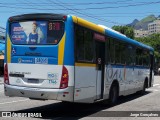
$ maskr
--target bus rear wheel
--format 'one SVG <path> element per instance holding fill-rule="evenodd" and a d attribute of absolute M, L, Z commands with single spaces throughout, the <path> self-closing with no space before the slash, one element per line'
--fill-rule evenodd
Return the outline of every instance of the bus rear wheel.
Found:
<path fill-rule="evenodd" d="M 109 99 L 109 104 L 111 105 L 115 105 L 117 103 L 118 99 L 118 89 L 117 85 L 112 85 L 110 90 Z"/>
<path fill-rule="evenodd" d="M 143 88 L 140 92 L 141 95 L 145 94 L 145 93 L 147 86 L 147 80 L 145 80 L 143 86 Z"/>

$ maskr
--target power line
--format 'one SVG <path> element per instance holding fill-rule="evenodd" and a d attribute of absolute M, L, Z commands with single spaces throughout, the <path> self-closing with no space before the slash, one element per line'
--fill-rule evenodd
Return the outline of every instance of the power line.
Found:
<path fill-rule="evenodd" d="M 83 8 L 83 9 L 71 7 L 67 7 L 69 3 L 55 2 L 51 1 L 50 3 L 43 3 L 46 4 L 50 4 L 50 6 L 57 6 L 57 5 L 61 7 L 64 7 L 62 8 L 44 8 L 41 6 L 40 6 L 41 8 L 38 8 L 34 6 L 34 7 L 33 9 L 33 4 L 36 4 L 34 3 L 25 2 L 20 4 L 26 4 L 31 7 L 20 7 L 14 6 L 17 4 L 13 4 L 11 7 L 11 4 L 7 6 L 8 5 L 2 5 L 4 4 L 0 3 L 0 7 L 10 8 L 19 9 L 23 9 L 38 10 L 46 10 L 50 11 L 51 9 L 51 11 L 56 10 L 68 10 L 78 14 L 83 15 L 90 18 L 99 20 L 104 22 L 108 22 L 114 24 L 123 24 L 121 23 L 116 22 L 108 20 L 107 20 L 100 18 L 96 18 L 99 17 L 119 17 L 117 16 L 95 16 L 95 14 L 93 15 L 94 14 L 90 14 L 80 11 L 77 10 L 88 10 L 95 9 L 99 10 L 104 9 L 114 8 L 112 9 L 117 8 L 124 7 L 135 6 L 148 5 L 155 4 L 159 4 L 160 2 L 160 1 L 154 2 L 141 2 L 134 4 L 125 5 L 121 6 L 117 6 L 113 7 L 115 6 L 109 7 L 103 7 L 99 8 L 101 7 L 87 8 Z M 92 1 L 93 4 L 97 3 L 95 4 L 108 3 L 106 2 L 95 2 L 93 3 Z M 126 0 L 122 0 L 124 1 L 118 1 L 124 3 L 128 1 Z M 113 13 L 104 13 L 107 14 L 115 14 Z M 92 2 L 88 3 L 84 3 L 86 4 L 90 4 Z M 131 13 L 124 13 L 127 14 L 133 14 Z M 78 3 L 74 3 L 72 4 L 76 4 Z M 121 13 L 116 13 L 119 14 Z M 118 16 L 121 17 L 123 16 Z M 53 3 L 55 4 L 52 4 Z"/>
<path fill-rule="evenodd" d="M 15 5 L 18 6 L 16 5 L 25 6 L 27 5 L 25 4 L 30 5 L 35 5 L 36 4 L 36 6 L 57 6 L 55 5 L 51 5 L 50 3 L 46 3 L 42 2 L 40 3 L 34 2 L 36 3 L 33 2 L 26 2 L 20 3 L 21 2 L 14 3 L 16 2 L 12 3 L 0 3 L 0 5 L 10 5 L 11 6 Z M 119 2 L 121 1 L 117 2 L 119 1 L 115 2 L 117 1 L 113 2 L 101 2 L 87 3 L 61 3 L 61 4 L 69 6 L 76 5 L 89 5 L 92 4 L 90 5 L 94 4 L 92 5 L 96 4 L 94 5 L 101 4 L 130 4 L 132 3 L 121 2 L 123 1 Z M 141 3 L 145 4 L 149 2 L 137 2 L 138 4 Z M 55 2 L 53 2 L 56 4 L 59 4 Z M 127 2 L 129 1 L 127 0 L 126 0 Z M 131 1 L 133 0 L 129 0 Z"/>
<path fill-rule="evenodd" d="M 37 8 L 33 7 L 35 8 L 29 7 L 20 7 L 12 6 L 0 5 L 0 7 L 9 8 L 7 7 L 12 8 L 16 9 L 14 8 L 19 9 L 23 9 L 36 10 L 50 10 L 48 11 L 52 10 L 50 11 L 57 10 L 67 10 L 65 9 L 57 9 L 49 8 L 45 9 L 41 7 L 42 8 Z M 74 10 L 71 8 L 69 8 L 69 10 Z M 78 8 L 77 10 L 79 10 Z"/>
<path fill-rule="evenodd" d="M 97 17 L 92 16 L 85 13 L 84 12 L 82 13 L 82 12 L 80 12 L 74 9 L 72 11 L 73 11 L 82 15 L 84 15 L 90 18 L 93 18 L 104 22 L 112 23 L 112 24 L 119 24 L 120 25 L 120 24 L 122 25 L 121 23 L 115 22 L 114 21 L 109 21 L 109 20 L 101 19 L 101 18 L 97 18 Z M 68 7 L 64 6 L 64 5 L 58 4 L 60 6 L 64 7 L 64 8 L 66 8 L 67 10 L 70 10 L 70 9 L 68 9 Z M 62 2 L 59 2 L 62 3 Z M 124 24 L 123 25 L 124 25 Z"/>
<path fill-rule="evenodd" d="M 83 5 L 92 5 L 97 4 L 95 5 L 100 4 L 115 4 L 119 3 L 117 4 L 123 3 L 124 5 L 125 2 L 134 1 L 132 0 L 123 0 L 119 1 L 109 2 L 104 1 L 106 2 L 84 2 L 70 3 L 61 3 L 64 4 L 72 4 L 76 5 L 74 4 Z"/>
<path fill-rule="evenodd" d="M 71 2 L 73 3 L 69 2 L 71 3 L 64 2 L 60 4 L 67 5 L 92 5 L 97 4 L 95 5 L 100 4 L 114 4 L 118 3 L 119 4 L 123 4 L 127 2 L 134 1 L 132 0 L 123 0 L 119 1 L 109 2 L 104 1 L 106 2 Z M 24 3 L 18 3 L 20 2 L 14 3 L 16 2 L 12 3 L 0 3 L 1 4 L 6 4 L 4 5 L 8 4 L 11 5 L 9 4 L 16 5 L 14 4 L 19 5 L 24 5 Z M 34 4 L 38 5 L 36 4 L 40 5 L 43 5 L 47 3 L 41 2 L 43 3 L 33 3 Z M 57 4 L 59 3 L 55 2 L 53 3 Z M 29 3 L 29 4 L 33 4 L 31 3 Z M 47 5 L 49 5 L 48 2 Z M 27 5 L 28 3 L 27 1 Z"/>
<path fill-rule="evenodd" d="M 114 6 L 110 7 L 96 7 L 90 8 L 78 9 L 81 10 L 85 10 L 98 9 L 109 9 L 113 8 L 111 9 L 116 8 L 123 8 L 121 7 L 125 8 L 123 7 L 128 7 L 141 6 L 155 4 L 159 4 L 160 2 L 160 1 L 156 1 L 158 2 L 149 2 L 137 4 L 132 4 L 120 6 L 118 6 L 112 7 Z"/>
<path fill-rule="evenodd" d="M 121 15 L 125 15 L 138 14 L 140 15 L 145 14 L 152 14 L 159 13 L 160 15 L 160 12 L 151 11 L 149 12 L 115 12 L 103 13 L 93 14 L 97 16 L 97 15 L 101 15 L 99 16 L 103 15 L 109 15 L 107 14 L 118 15 L 116 14 Z M 20 11 L 16 12 L 18 11 L 6 11 L 2 10 L 2 12 L 0 9 L 1 14 L 5 13 L 3 14 L 8 13 L 24 13 Z M 91 15 L 93 15 L 92 13 Z M 107 17 L 109 16 L 105 16 Z M 135 17 L 136 17 L 136 16 L 135 15 Z"/>
<path fill-rule="evenodd" d="M 116 16 L 118 15 L 114 16 L 110 16 L 104 15 L 106 16 L 100 15 L 93 15 L 96 17 L 113 17 L 111 18 L 116 17 L 144 17 L 144 15 L 142 16 Z"/>
<path fill-rule="evenodd" d="M 107 13 L 106 11 L 106 13 L 102 13 L 102 15 L 109 14 L 115 14 L 115 15 L 117 14 L 120 15 L 118 14 L 127 15 L 130 14 L 128 15 L 134 14 L 138 14 L 142 15 L 143 14 L 147 14 L 160 13 L 160 12 L 151 11 L 149 12 L 111 12 Z M 100 15 L 99 13 L 98 15 Z"/>
<path fill-rule="evenodd" d="M 80 9 L 82 8 L 75 8 L 73 9 L 73 7 L 71 8 L 67 8 L 68 10 L 89 10 L 96 9 L 96 10 L 99 9 L 99 10 L 104 9 L 113 9 L 120 8 L 124 7 L 122 8 L 127 7 L 134 7 L 148 5 L 159 4 L 160 2 L 160 1 L 156 1 L 158 2 L 143 2 L 134 4 L 130 4 L 121 6 L 117 6 L 105 7 L 99 7 L 85 8 Z M 12 5 L 13 6 L 1 5 L 0 6 L 1 7 L 6 7 L 20 9 L 27 9 L 42 10 L 67 10 L 63 8 L 58 9 L 48 8 L 47 9 L 41 8 L 37 8 L 36 6 L 36 9 L 34 5 L 34 8 L 30 7 L 16 7 Z M 61 4 L 64 6 L 65 4 L 66 3 Z M 57 4 L 55 1 L 54 4 Z"/>

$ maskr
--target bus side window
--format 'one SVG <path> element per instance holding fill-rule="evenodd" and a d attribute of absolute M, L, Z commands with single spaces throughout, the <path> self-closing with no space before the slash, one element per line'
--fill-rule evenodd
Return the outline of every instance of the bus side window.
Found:
<path fill-rule="evenodd" d="M 120 45 L 119 42 L 116 42 L 115 45 L 115 63 L 118 64 L 120 63 L 121 56 L 120 51 L 121 53 L 120 49 Z"/>
<path fill-rule="evenodd" d="M 108 59 L 106 59 L 108 64 L 114 64 L 115 62 L 115 50 L 114 39 L 109 37 L 107 37 L 106 42 L 106 52 L 107 56 L 106 54 L 107 58 Z"/>
<path fill-rule="evenodd" d="M 124 43 L 121 43 L 120 45 L 121 57 L 121 64 L 124 64 L 122 65 L 126 64 L 126 53 L 125 49 L 126 47 Z"/>
<path fill-rule="evenodd" d="M 94 50 L 93 46 L 94 48 L 93 41 L 92 32 L 89 30 L 79 26 L 76 26 L 75 36 L 76 40 L 76 61 L 81 62 L 93 62 L 94 58 Z"/>
<path fill-rule="evenodd" d="M 115 46 L 115 60 L 116 64 L 122 64 L 122 65 L 126 64 L 126 57 L 125 48 L 125 44 L 122 42 L 116 41 Z"/>
<path fill-rule="evenodd" d="M 126 64 L 129 65 L 133 65 L 133 47 L 131 45 L 127 45 L 125 55 L 126 53 Z"/>
<path fill-rule="evenodd" d="M 79 29 L 77 25 L 75 31 L 76 47 L 76 60 L 78 61 L 79 60 L 83 60 L 84 58 L 84 54 L 83 56 L 84 50 L 83 43 L 84 45 L 83 41 L 84 37 L 83 39 L 83 30 L 80 26 Z"/>
<path fill-rule="evenodd" d="M 139 48 L 136 48 L 136 65 L 141 66 L 143 65 L 143 50 Z"/>
<path fill-rule="evenodd" d="M 149 55 L 149 51 L 143 50 L 143 64 L 145 67 L 149 67 L 149 59 L 150 61 Z"/>

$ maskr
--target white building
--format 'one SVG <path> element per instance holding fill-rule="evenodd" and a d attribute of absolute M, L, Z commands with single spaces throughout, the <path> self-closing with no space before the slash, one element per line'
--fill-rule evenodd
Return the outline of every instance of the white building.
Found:
<path fill-rule="evenodd" d="M 135 37 L 146 37 L 148 35 L 148 31 L 147 30 L 143 30 L 141 29 L 139 30 L 134 30 L 134 33 Z"/>
<path fill-rule="evenodd" d="M 153 22 L 148 24 L 148 34 L 150 35 L 154 33 L 160 33 L 160 20 L 156 20 Z"/>

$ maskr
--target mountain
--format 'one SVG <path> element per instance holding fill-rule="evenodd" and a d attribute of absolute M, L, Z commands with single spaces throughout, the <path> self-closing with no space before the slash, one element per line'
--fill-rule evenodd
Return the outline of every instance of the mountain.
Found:
<path fill-rule="evenodd" d="M 148 29 L 148 24 L 152 22 L 158 18 L 153 15 L 150 15 L 146 17 L 139 21 L 136 19 L 131 23 L 126 26 L 128 26 L 132 27 L 137 30 L 141 29 L 146 30 Z"/>
<path fill-rule="evenodd" d="M 136 19 L 131 23 L 127 25 L 130 26 L 134 27 L 134 26 L 140 21 Z"/>

